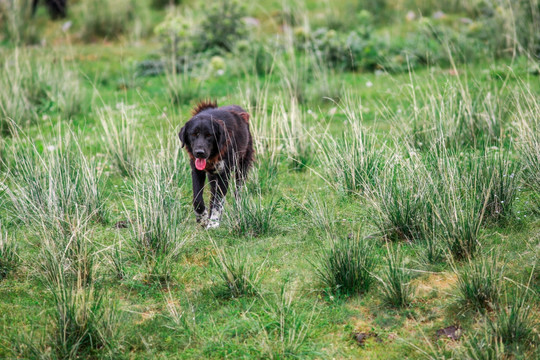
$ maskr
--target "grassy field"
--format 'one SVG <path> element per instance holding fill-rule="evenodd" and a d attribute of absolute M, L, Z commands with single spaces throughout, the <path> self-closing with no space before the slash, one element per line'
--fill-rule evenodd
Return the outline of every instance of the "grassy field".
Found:
<path fill-rule="evenodd" d="M 67 19 L 52 21 L 43 5 L 32 19 L 25 0 L 0 1 L 0 179 L 0 358 L 38 359 L 261 358 L 460 359 L 540 359 L 540 74 L 539 1 L 521 0 L 512 5 L 496 1 L 453 1 L 441 7 L 434 1 L 287 2 L 265 1 L 255 5 L 204 5 L 191 0 L 167 8 L 168 1 L 70 1 Z M 238 199 L 228 195 L 221 227 L 207 231 L 196 223 L 191 204 L 191 177 L 188 159 L 177 135 L 198 100 L 215 98 L 219 105 L 239 104 L 249 111 L 256 152 L 255 165 Z"/>

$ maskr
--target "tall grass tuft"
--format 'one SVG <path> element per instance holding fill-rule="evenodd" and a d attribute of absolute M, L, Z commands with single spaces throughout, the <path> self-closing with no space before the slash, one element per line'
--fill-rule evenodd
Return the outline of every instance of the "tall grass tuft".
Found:
<path fill-rule="evenodd" d="M 132 28 L 133 23 L 137 13 L 136 2 L 129 0 L 122 0 L 112 2 L 108 0 L 83 0 L 79 8 L 80 18 L 83 19 L 81 26 L 83 40 L 90 41 L 102 37 L 113 39 L 117 38 L 123 35 L 127 35 Z"/>
<path fill-rule="evenodd" d="M 514 211 L 514 204 L 517 197 L 518 189 L 521 179 L 521 165 L 519 160 L 511 159 L 509 152 L 498 151 L 486 154 L 487 170 L 489 175 L 485 178 L 491 178 L 491 187 L 484 186 L 490 189 L 486 196 L 486 206 L 485 213 L 486 218 L 496 221 L 513 215 Z"/>
<path fill-rule="evenodd" d="M 455 270 L 457 274 L 457 285 L 458 295 L 460 302 L 471 307 L 475 310 L 482 311 L 496 309 L 499 305 L 502 288 L 503 272 L 503 267 L 499 262 L 497 256 L 492 254 L 491 257 L 481 258 L 476 261 L 472 261 L 459 271 Z"/>
<path fill-rule="evenodd" d="M 102 191 L 101 169 L 94 159 L 88 159 L 83 153 L 76 141 L 72 141 L 68 134 L 66 144 L 50 145 L 45 153 L 41 153 L 33 146 L 16 150 L 12 153 L 13 166 L 8 176 L 10 187 L 7 192 L 13 206 L 14 216 L 32 228 L 45 223 L 47 227 L 56 229 L 62 233 L 69 235 L 80 217 L 91 217 L 100 221 L 106 221 L 105 197 Z"/>
<path fill-rule="evenodd" d="M 280 160 L 278 154 L 274 152 L 266 152 L 257 156 L 254 165 L 251 178 L 247 183 L 248 189 L 252 192 L 256 192 L 265 193 L 270 192 L 273 188 L 279 173 L 279 168 Z"/>
<path fill-rule="evenodd" d="M 414 104 L 413 111 L 409 114 L 411 126 L 410 135 L 412 144 L 419 149 L 428 150 L 442 140 L 447 148 L 456 151 L 460 151 L 464 149 L 481 149 L 492 146 L 503 146 L 505 136 L 512 111 L 512 102 L 501 92 L 492 93 L 486 89 L 467 85 L 459 77 L 456 85 L 440 88 L 435 81 L 429 83 L 425 89 L 419 90 L 415 83 L 411 88 L 410 100 Z M 402 124 L 405 120 L 399 114 L 395 120 Z"/>
<path fill-rule="evenodd" d="M 343 192 L 350 194 L 364 194 L 375 186 L 378 178 L 386 160 L 382 149 L 378 147 L 375 137 L 362 127 L 362 110 L 358 107 L 357 102 L 351 95 L 347 95 L 344 99 L 344 103 L 341 107 L 347 118 L 345 135 L 337 141 L 334 137 L 328 136 L 320 143 L 321 161 L 327 171 L 328 178 L 334 178 Z"/>
<path fill-rule="evenodd" d="M 280 200 L 273 197 L 267 202 L 264 201 L 262 194 L 258 191 L 252 193 L 243 188 L 238 193 L 234 200 L 230 209 L 226 215 L 226 219 L 233 233 L 242 236 L 249 236 L 258 237 L 268 234 L 274 230 L 274 216 Z"/>
<path fill-rule="evenodd" d="M 192 75 L 194 69 L 189 69 L 187 65 L 184 65 L 183 71 L 179 73 L 174 67 L 174 71 L 166 71 L 166 90 L 168 98 L 173 105 L 179 106 L 189 104 L 191 101 L 202 98 L 201 82 Z"/>
<path fill-rule="evenodd" d="M 436 160 L 431 164 L 432 168 L 433 190 L 428 193 L 432 196 L 428 202 L 435 205 L 431 208 L 436 219 L 435 234 L 438 238 L 443 240 L 453 257 L 457 259 L 470 258 L 475 255 L 479 246 L 479 233 L 482 226 L 486 208 L 487 198 L 492 182 L 484 177 L 481 170 L 484 158 L 478 158 L 473 154 L 467 153 L 463 155 L 452 155 L 442 147 L 437 151 Z"/>
<path fill-rule="evenodd" d="M 69 236 L 48 227 L 47 221 L 41 223 L 41 240 L 39 257 L 37 261 L 38 267 L 38 272 L 50 294 L 53 307 L 49 315 L 53 327 L 47 331 L 47 345 L 56 357 L 66 359 L 94 356 L 100 354 L 106 354 L 110 355 L 117 351 L 119 335 L 118 326 L 118 314 L 113 303 L 107 300 L 107 295 L 99 290 L 95 285 L 95 279 L 97 272 L 96 249 L 92 240 L 92 232 L 88 225 L 89 218 L 80 215 Z"/>
<path fill-rule="evenodd" d="M 37 263 L 39 267 L 39 273 L 50 288 L 62 287 L 64 283 L 74 284 L 78 287 L 84 287 L 93 285 L 96 265 L 95 260 L 95 253 L 96 249 L 90 239 L 91 235 L 91 231 L 88 226 L 89 218 L 79 215 L 74 221 L 70 233 L 64 233 L 53 227 L 49 227 L 45 221 L 40 224 L 41 227 L 38 233 L 41 238 L 40 247 L 40 259 Z"/>
<path fill-rule="evenodd" d="M 39 37 L 38 28 L 32 18 L 32 0 L 8 0 L 0 2 L 0 34 L 3 34 L 3 39 L 6 40 L 15 45 L 35 44 L 39 42 Z"/>
<path fill-rule="evenodd" d="M 540 213 L 540 121 L 537 114 L 540 114 L 540 102 L 535 94 L 533 94 L 530 89 L 525 89 L 519 92 L 516 101 L 515 126 L 517 130 L 518 138 L 517 147 L 521 157 L 521 161 L 523 165 L 523 181 L 526 187 L 532 191 L 531 200 L 535 206 L 535 210 Z"/>
<path fill-rule="evenodd" d="M 184 222 L 185 216 L 182 203 L 178 198 L 175 185 L 173 179 L 159 162 L 150 162 L 139 176 L 134 179 L 134 184 L 132 189 L 133 213 L 126 211 L 131 224 L 130 229 L 130 243 L 133 250 L 146 269 L 146 276 L 157 279 L 161 282 L 167 281 L 172 275 L 172 264 L 179 256 L 187 240 L 184 231 Z"/>
<path fill-rule="evenodd" d="M 395 160 L 381 175 L 381 178 L 370 195 L 370 200 L 374 207 L 371 217 L 385 238 L 392 240 L 402 240 L 411 241 L 424 237 L 423 230 L 425 229 L 423 225 L 426 220 L 424 217 L 426 206 L 427 180 L 421 176 L 423 169 L 417 163 L 411 162 L 401 159 L 402 165 Z"/>
<path fill-rule="evenodd" d="M 5 133 L 14 131 L 18 128 L 23 128 L 29 124 L 36 123 L 41 115 L 58 114 L 65 119 L 69 119 L 83 111 L 86 93 L 76 71 L 62 61 L 52 61 L 55 59 L 45 59 L 49 61 L 33 61 L 33 54 L 29 51 L 16 49 L 13 53 L 3 59 L 3 71 L 5 75 L 0 78 L 0 130 Z"/>
<path fill-rule="evenodd" d="M 268 301 L 267 297 L 263 297 L 264 305 L 264 313 L 258 319 L 261 331 L 264 337 L 262 344 L 262 351 L 265 357 L 273 359 L 290 358 L 300 358 L 306 356 L 308 352 L 306 345 L 312 331 L 311 327 L 314 314 L 312 310 L 309 315 L 302 313 L 293 301 L 294 298 L 292 290 L 288 290 L 284 283 L 275 298 Z"/>
<path fill-rule="evenodd" d="M 103 142 L 112 161 L 115 167 L 122 176 L 127 176 L 134 177 L 138 170 L 137 158 L 138 160 L 137 143 L 136 118 L 133 109 L 122 104 L 116 111 L 108 108 L 101 110 L 98 114 L 103 130 Z"/>
<path fill-rule="evenodd" d="M 497 360 L 505 358 L 505 348 L 503 343 L 497 338 L 492 335 L 487 329 L 484 329 L 472 336 L 465 342 L 464 349 L 466 358 L 473 360 Z"/>
<path fill-rule="evenodd" d="M 334 206 L 327 201 L 321 200 L 323 199 L 314 195 L 311 195 L 307 200 L 303 208 L 308 215 L 311 219 L 311 223 L 318 229 L 324 230 L 327 236 L 331 236 L 335 234 L 338 221 Z"/>
<path fill-rule="evenodd" d="M 0 280 L 4 279 L 6 276 L 16 268 L 19 262 L 17 251 L 17 245 L 13 238 L 8 235 L 2 228 L 0 223 Z"/>
<path fill-rule="evenodd" d="M 402 307 L 410 305 L 414 296 L 415 287 L 411 283 L 412 277 L 410 272 L 405 267 L 405 263 L 400 249 L 399 248 L 394 251 L 392 251 L 388 245 L 387 250 L 386 267 L 384 268 L 382 276 L 380 280 L 385 300 L 389 304 L 396 307 Z"/>
<path fill-rule="evenodd" d="M 82 288 L 69 283 L 63 276 L 61 272 L 58 272 L 57 287 L 50 288 L 55 306 L 52 317 L 55 324 L 54 331 L 50 333 L 50 344 L 59 358 L 78 358 L 82 356 L 90 356 L 97 353 L 113 353 L 117 351 L 119 334 L 118 329 L 118 316 L 114 305 L 107 300 L 105 294 L 101 293 L 93 286 Z"/>
<path fill-rule="evenodd" d="M 319 255 L 319 260 L 315 267 L 319 280 L 327 291 L 333 294 L 341 294 L 345 295 L 362 294 L 368 292 L 372 285 L 374 280 L 372 273 L 377 262 L 373 245 L 369 240 L 350 236 L 330 240 L 330 246 Z"/>
<path fill-rule="evenodd" d="M 289 168 L 296 171 L 303 171 L 309 167 L 314 162 L 314 150 L 310 136 L 310 132 L 308 128 L 305 114 L 300 107 L 297 101 L 292 98 L 288 106 L 282 103 L 280 107 L 280 112 L 276 120 L 280 130 L 284 149 L 289 158 Z"/>
<path fill-rule="evenodd" d="M 217 274 L 221 280 L 221 289 L 218 293 L 230 298 L 238 298 L 244 296 L 258 295 L 258 289 L 261 279 L 261 274 L 264 263 L 257 267 L 245 252 L 238 249 L 234 250 L 227 250 L 220 247 L 212 240 L 217 255 L 212 257 Z"/>
<path fill-rule="evenodd" d="M 513 345 L 529 346 L 534 336 L 539 336 L 534 333 L 534 325 L 532 317 L 532 298 L 529 294 L 527 289 L 515 289 L 507 294 L 508 305 L 502 306 L 496 317 L 495 321 L 489 323 L 493 334 L 504 344 L 508 346 Z"/>
<path fill-rule="evenodd" d="M 375 142 L 375 138 L 367 134 L 358 124 L 352 123 L 348 134 L 337 140 L 330 136 L 323 141 L 321 150 L 324 166 L 328 173 L 329 177 L 334 178 L 342 191 L 347 194 L 364 194 L 375 186 L 385 160 L 382 151 L 378 149 Z"/>

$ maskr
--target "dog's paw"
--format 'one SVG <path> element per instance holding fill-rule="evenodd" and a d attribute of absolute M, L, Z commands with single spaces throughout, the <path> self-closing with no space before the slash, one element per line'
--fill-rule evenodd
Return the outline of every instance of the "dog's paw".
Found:
<path fill-rule="evenodd" d="M 207 224 L 206 227 L 206 229 L 211 229 L 219 227 L 220 223 L 218 220 L 209 219 Z"/>
<path fill-rule="evenodd" d="M 195 212 L 197 224 L 198 222 L 201 226 L 206 227 L 208 224 L 209 219 L 208 218 L 208 211 L 205 209 L 203 213 L 199 213 Z"/>

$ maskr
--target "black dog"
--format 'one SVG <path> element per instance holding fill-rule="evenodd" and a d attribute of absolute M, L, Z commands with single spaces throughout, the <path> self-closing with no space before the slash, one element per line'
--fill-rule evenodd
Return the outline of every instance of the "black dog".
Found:
<path fill-rule="evenodd" d="M 242 184 L 252 163 L 254 154 L 252 137 L 249 127 L 249 114 L 243 109 L 236 105 L 217 107 L 217 102 L 203 101 L 196 106 L 192 113 L 192 117 L 180 131 L 179 136 L 183 146 L 185 146 L 191 159 L 190 164 L 192 169 L 193 203 L 197 221 L 208 228 L 219 226 L 223 204 L 223 200 L 227 193 L 231 172 L 235 171 L 237 190 Z M 211 189 L 210 214 L 206 210 L 203 198 L 203 190 L 207 173 Z"/>
<path fill-rule="evenodd" d="M 62 18 L 66 18 L 67 14 L 67 0 L 44 0 L 45 3 L 49 10 L 50 15 L 54 19 Z M 38 6 L 39 0 L 33 0 L 32 5 L 32 15 L 34 15 Z"/>

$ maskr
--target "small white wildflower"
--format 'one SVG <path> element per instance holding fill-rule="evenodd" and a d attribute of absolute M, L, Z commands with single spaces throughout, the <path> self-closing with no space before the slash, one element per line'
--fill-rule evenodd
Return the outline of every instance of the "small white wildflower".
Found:
<path fill-rule="evenodd" d="M 372 87 L 373 85 L 374 84 L 370 81 L 369 80 L 366 84 L 367 87 Z"/>
<path fill-rule="evenodd" d="M 49 145 L 48 147 L 47 145 L 47 150 L 51 152 L 55 150 L 57 148 L 53 145 Z"/>
<path fill-rule="evenodd" d="M 220 69 L 216 71 L 216 73 L 219 77 L 220 76 L 224 75 L 225 71 L 224 69 Z"/>
<path fill-rule="evenodd" d="M 69 21 L 65 22 L 62 26 L 62 30 L 63 32 L 67 32 L 70 29 L 72 25 L 72 21 Z"/>

